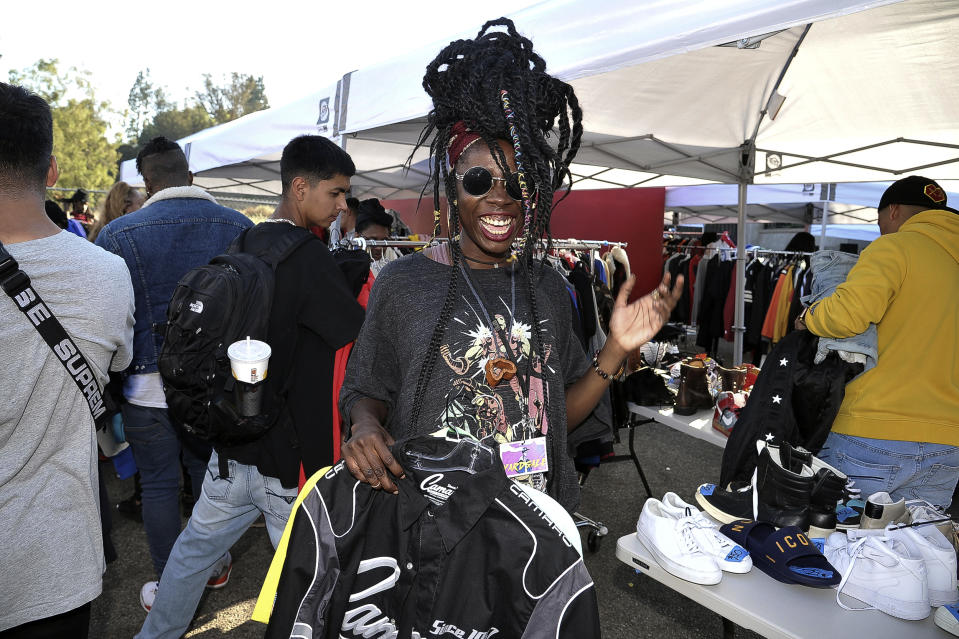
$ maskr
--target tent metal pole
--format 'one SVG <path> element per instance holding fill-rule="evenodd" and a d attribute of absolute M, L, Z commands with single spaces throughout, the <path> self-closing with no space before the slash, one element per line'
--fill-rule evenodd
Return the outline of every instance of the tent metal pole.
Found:
<path fill-rule="evenodd" d="M 741 179 L 738 185 L 738 216 L 736 250 L 736 285 L 735 294 L 734 341 L 733 366 L 740 366 L 743 361 L 743 356 L 745 325 L 744 308 L 746 251 L 746 218 L 747 184 L 745 179 Z"/>
<path fill-rule="evenodd" d="M 820 238 L 819 245 L 819 250 L 825 250 L 825 245 L 827 234 L 827 228 L 830 211 L 830 204 L 828 200 L 824 200 L 822 203 L 823 209 L 822 213 Z"/>

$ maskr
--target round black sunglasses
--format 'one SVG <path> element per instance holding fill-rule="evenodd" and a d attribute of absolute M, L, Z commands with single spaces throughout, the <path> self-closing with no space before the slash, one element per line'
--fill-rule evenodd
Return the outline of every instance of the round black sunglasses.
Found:
<path fill-rule="evenodd" d="M 468 169 L 462 174 L 454 173 L 455 177 L 463 183 L 464 190 L 471 196 L 480 197 L 487 195 L 491 190 L 495 181 L 504 182 L 506 192 L 513 200 L 522 201 L 522 192 L 519 182 L 519 176 L 517 172 L 510 173 L 507 178 L 494 177 L 487 168 L 480 166 L 475 166 Z"/>

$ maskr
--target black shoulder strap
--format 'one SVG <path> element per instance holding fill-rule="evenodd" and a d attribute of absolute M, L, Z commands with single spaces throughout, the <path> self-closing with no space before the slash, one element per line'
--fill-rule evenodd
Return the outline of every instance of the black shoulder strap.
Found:
<path fill-rule="evenodd" d="M 106 411 L 101 387 L 89 363 L 81 351 L 32 286 L 30 279 L 19 267 L 18 263 L 0 243 L 0 285 L 36 329 L 81 391 L 96 422 Z"/>
<path fill-rule="evenodd" d="M 274 269 L 301 246 L 310 240 L 317 239 L 310 231 L 306 230 L 305 232 L 289 233 L 285 233 L 273 243 L 270 246 L 260 257 L 269 263 Z"/>
<path fill-rule="evenodd" d="M 251 253 L 268 263 L 274 269 L 302 245 L 313 239 L 318 239 L 310 231 L 297 227 L 298 232 L 288 232 L 280 234 L 277 238 L 273 239 L 267 247 L 257 250 L 250 250 L 247 246 L 247 236 L 250 230 L 256 226 L 244 230 L 231 244 L 227 251 L 229 253 L 238 253 L 242 252 Z"/>

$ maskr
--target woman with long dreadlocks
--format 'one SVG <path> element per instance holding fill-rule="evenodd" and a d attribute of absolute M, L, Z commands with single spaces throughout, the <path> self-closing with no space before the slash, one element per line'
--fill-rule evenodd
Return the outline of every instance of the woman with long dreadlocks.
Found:
<path fill-rule="evenodd" d="M 350 360 L 341 397 L 342 414 L 350 416 L 350 438 L 341 449 L 349 471 L 359 480 L 392 493 L 397 491 L 392 478 L 404 475 L 388 448 L 395 439 L 455 427 L 491 444 L 538 441 L 547 454 L 548 472 L 529 472 L 524 479 L 553 496 L 571 512 L 578 504 L 579 491 L 575 471 L 567 450 L 567 434 L 589 417 L 627 355 L 657 334 L 681 294 L 681 279 L 671 288 L 668 274 L 653 293 L 627 304 L 635 280 L 629 279 L 618 295 L 606 346 L 589 361 L 572 330 L 569 298 L 563 277 L 535 256 L 538 242 L 551 239 L 549 224 L 554 192 L 565 183 L 582 135 L 582 111 L 571 86 L 545 73 L 546 63 L 507 18 L 486 23 L 475 39 L 452 42 L 429 64 L 422 84 L 434 103 L 419 144 L 430 141 L 436 234 L 439 230 L 440 186 L 446 190 L 449 241 L 388 264 L 374 284 L 364 325 Z M 555 124 L 559 132 L 555 149 L 548 139 Z"/>

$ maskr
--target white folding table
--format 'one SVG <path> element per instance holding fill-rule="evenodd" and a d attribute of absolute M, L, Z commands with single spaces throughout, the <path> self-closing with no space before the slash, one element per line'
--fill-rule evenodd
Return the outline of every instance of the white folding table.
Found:
<path fill-rule="evenodd" d="M 713 409 L 702 410 L 690 416 L 675 415 L 673 407 L 643 406 L 629 402 L 627 406 L 630 413 L 645 420 L 643 423 L 655 421 L 674 429 L 723 448 L 726 446 L 727 437 L 712 427 L 713 415 Z"/>
<path fill-rule="evenodd" d="M 736 626 L 746 628 L 770 639 L 831 639 L 835 638 L 900 639 L 945 639 L 950 636 L 934 624 L 934 612 L 922 621 L 908 621 L 887 615 L 877 610 L 849 611 L 843 609 L 836 603 L 836 590 L 832 588 L 815 588 L 780 583 L 754 567 L 749 573 L 741 575 L 725 573 L 720 584 L 709 586 L 698 585 L 673 576 L 659 566 L 634 533 L 619 538 L 615 556 L 624 563 L 711 610 L 723 618 L 724 637 L 733 638 Z M 843 602 L 852 607 L 864 607 L 864 603 L 843 595 Z"/>

